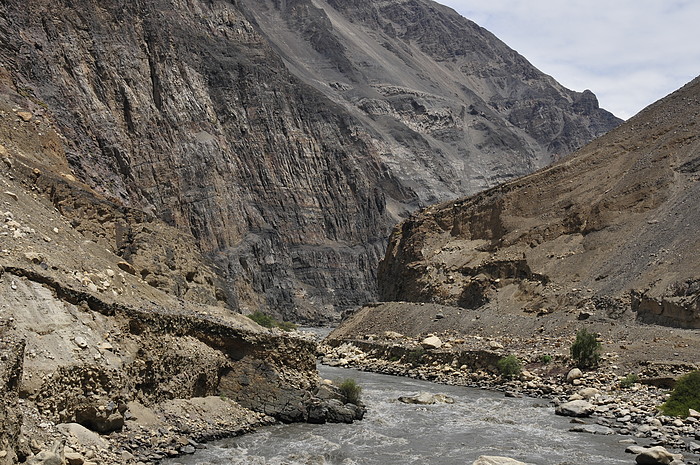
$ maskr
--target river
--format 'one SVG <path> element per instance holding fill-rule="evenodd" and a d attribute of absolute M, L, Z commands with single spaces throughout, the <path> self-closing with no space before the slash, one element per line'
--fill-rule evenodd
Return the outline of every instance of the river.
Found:
<path fill-rule="evenodd" d="M 469 465 L 480 455 L 506 456 L 535 465 L 634 464 L 634 456 L 624 453 L 625 445 L 620 443 L 622 436 L 607 436 L 569 432 L 570 419 L 553 415 L 554 408 L 545 400 L 529 398 L 507 398 L 501 393 L 456 386 L 449 386 L 405 378 L 320 366 L 321 376 L 331 379 L 353 378 L 363 387 L 362 398 L 369 409 L 365 419 L 352 425 L 340 424 L 313 425 L 305 424 L 279 425 L 263 428 L 255 433 L 212 443 L 194 454 L 163 462 L 170 465 L 245 464 L 284 465 L 377 465 L 412 464 Z M 397 403 L 397 397 L 417 393 L 422 391 L 447 394 L 455 399 L 455 403 L 422 406 Z"/>

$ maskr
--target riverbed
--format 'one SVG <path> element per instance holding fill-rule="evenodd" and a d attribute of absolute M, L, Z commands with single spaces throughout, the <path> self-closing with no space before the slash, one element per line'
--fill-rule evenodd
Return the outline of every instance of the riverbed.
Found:
<path fill-rule="evenodd" d="M 570 432 L 571 418 L 555 416 L 553 407 L 547 400 L 528 398 L 508 398 L 501 393 L 456 386 L 450 386 L 406 378 L 322 366 L 318 368 L 323 377 L 331 379 L 353 378 L 363 387 L 362 398 L 368 409 L 365 419 L 350 425 L 342 424 L 311 425 L 307 424 L 279 425 L 263 428 L 255 433 L 212 443 L 194 454 L 163 462 L 171 465 L 242 464 L 288 465 L 327 465 L 460 464 L 470 464 L 480 455 L 505 456 L 536 465 L 575 465 L 604 463 L 610 465 L 634 463 L 634 456 L 624 452 L 626 445 L 620 442 L 624 437 L 616 435 L 607 436 Z M 403 404 L 397 401 L 398 397 L 422 392 L 443 393 L 455 399 L 455 404 L 415 405 Z"/>

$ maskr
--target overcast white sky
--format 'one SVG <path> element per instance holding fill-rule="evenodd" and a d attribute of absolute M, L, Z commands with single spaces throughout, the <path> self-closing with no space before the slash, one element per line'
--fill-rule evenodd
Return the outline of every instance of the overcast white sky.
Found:
<path fill-rule="evenodd" d="M 436 0 L 449 6 L 486 29 L 524 56 L 540 70 L 550 75 L 566 87 L 578 91 L 589 89 L 596 94 L 602 107 L 626 120 L 645 107 L 682 86 L 700 74 L 700 0 Z"/>

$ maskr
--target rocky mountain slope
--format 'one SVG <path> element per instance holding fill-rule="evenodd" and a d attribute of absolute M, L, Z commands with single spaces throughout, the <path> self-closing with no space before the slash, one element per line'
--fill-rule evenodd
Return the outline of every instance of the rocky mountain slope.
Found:
<path fill-rule="evenodd" d="M 489 308 L 532 316 L 583 311 L 581 319 L 594 315 L 615 318 L 627 313 L 641 321 L 688 328 L 700 328 L 700 253 L 696 246 L 700 241 L 700 214 L 695 206 L 700 202 L 700 139 L 697 125 L 700 108 L 700 79 L 696 79 L 675 93 L 654 104 L 618 128 L 583 148 L 570 158 L 533 174 L 469 198 L 430 207 L 402 223 L 393 232 L 387 254 L 380 267 L 381 299 L 444 303 L 470 309 Z"/>
<path fill-rule="evenodd" d="M 244 0 L 244 5 L 295 75 L 341 105 L 367 128 L 382 160 L 401 181 L 415 191 L 421 204 L 425 205 L 477 192 L 549 164 L 552 159 L 569 153 L 619 124 L 620 120 L 599 107 L 592 92 L 572 92 L 541 72 L 490 33 L 449 8 L 429 0 L 371 1 L 310 0 Z"/>
<path fill-rule="evenodd" d="M 199 441 L 243 432 L 276 419 L 284 421 L 326 421 L 349 420 L 357 413 L 315 395 L 323 388 L 316 370 L 316 345 L 312 340 L 261 328 L 246 317 L 232 312 L 220 279 L 196 246 L 193 237 L 138 210 L 115 203 L 74 178 L 67 165 L 67 139 L 61 137 L 51 117 L 30 105 L 5 76 L 0 78 L 0 328 L 0 464 L 12 464 L 49 447 L 54 440 L 68 442 L 80 461 L 98 456 L 100 463 L 134 463 L 153 460 L 192 449 Z"/>
<path fill-rule="evenodd" d="M 156 289 L 208 303 L 222 302 L 237 311 L 265 308 L 286 319 L 319 321 L 337 316 L 339 311 L 376 298 L 376 265 L 383 254 L 389 229 L 399 216 L 423 203 L 474 191 L 535 168 L 613 127 L 619 121 L 598 108 L 593 94 L 568 92 L 482 29 L 431 2 L 224 2 L 159 0 L 150 2 L 11 0 L 0 4 L 0 70 L 6 86 L 23 97 L 16 103 L 37 118 L 28 123 L 41 130 L 49 121 L 57 131 L 54 140 L 46 140 L 35 162 L 45 170 L 82 182 L 112 203 L 130 208 L 128 215 L 157 218 L 192 238 L 210 266 L 177 274 L 176 255 L 189 253 L 190 243 L 157 240 L 164 225 L 152 228 L 79 204 L 58 207 L 81 231 L 100 242 L 115 240 L 116 252 Z M 80 218 L 86 208 L 108 230 Z M 65 156 L 49 157 L 58 143 L 64 147 Z"/>
<path fill-rule="evenodd" d="M 700 369 L 700 214 L 696 207 L 700 201 L 700 77 L 566 159 L 536 173 L 473 196 L 429 207 L 396 226 L 378 273 L 382 302 L 365 306 L 352 314 L 326 338 L 326 363 L 447 383 L 502 390 L 511 395 L 523 394 L 554 399 L 560 415 L 569 400 L 590 409 L 595 418 L 592 432 L 602 425 L 628 435 L 682 450 L 689 463 L 697 461 L 698 418 L 681 419 L 664 416 L 660 407 L 679 376 Z M 573 349 L 579 335 L 591 334 L 600 351 L 594 363 L 582 363 Z"/>

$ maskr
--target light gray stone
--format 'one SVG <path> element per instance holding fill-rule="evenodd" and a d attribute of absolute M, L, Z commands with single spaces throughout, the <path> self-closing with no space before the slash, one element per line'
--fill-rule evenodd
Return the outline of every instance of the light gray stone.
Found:
<path fill-rule="evenodd" d="M 577 400 L 565 403 L 564 403 L 555 408 L 555 414 L 563 416 L 580 417 L 587 417 L 591 415 L 595 410 L 595 406 L 592 404 L 584 400 Z"/>
<path fill-rule="evenodd" d="M 646 448 L 635 458 L 637 464 L 642 465 L 668 465 L 674 461 L 674 455 L 669 452 L 662 446 L 654 446 L 656 447 Z"/>
<path fill-rule="evenodd" d="M 578 393 L 582 398 L 587 400 L 590 399 L 594 398 L 600 394 L 599 390 L 595 388 L 584 388 L 580 390 L 579 389 Z"/>
<path fill-rule="evenodd" d="M 442 347 L 443 343 L 439 337 L 435 336 L 430 336 L 426 338 L 421 342 L 421 346 L 427 349 L 438 349 Z"/>
<path fill-rule="evenodd" d="M 26 462 L 29 465 L 64 465 L 64 451 L 65 441 L 56 441 L 50 449 L 41 451 L 37 454 L 29 458 Z"/>
<path fill-rule="evenodd" d="M 572 427 L 569 431 L 576 432 L 580 432 L 592 434 L 605 435 L 610 435 L 614 434 L 614 430 L 605 426 L 596 424 L 590 425 L 581 425 Z"/>
<path fill-rule="evenodd" d="M 494 456 L 479 456 L 475 462 L 471 465 L 529 465 L 524 462 L 518 461 L 514 459 L 506 457 Z"/>
<path fill-rule="evenodd" d="M 571 383 L 575 380 L 576 380 L 580 379 L 583 375 L 582 371 L 578 368 L 573 368 L 575 369 L 570 370 L 568 374 L 567 373 L 566 381 L 570 383 Z"/>
<path fill-rule="evenodd" d="M 446 403 L 450 404 L 454 403 L 454 399 L 450 397 L 443 394 L 433 394 L 426 392 L 422 392 L 414 396 L 402 396 L 398 398 L 399 402 L 410 404 L 426 405 L 430 405 L 440 403 Z"/>

